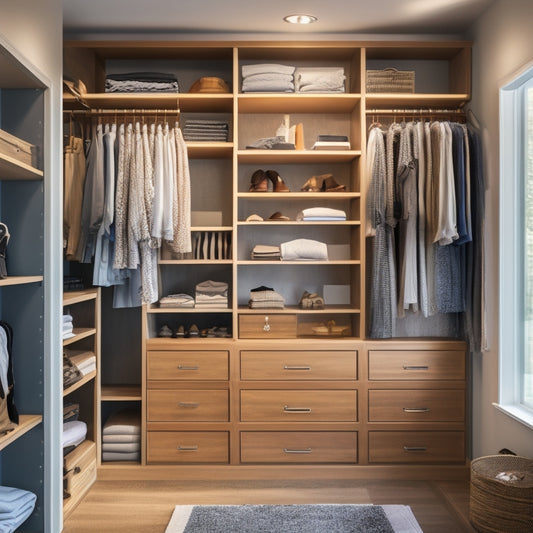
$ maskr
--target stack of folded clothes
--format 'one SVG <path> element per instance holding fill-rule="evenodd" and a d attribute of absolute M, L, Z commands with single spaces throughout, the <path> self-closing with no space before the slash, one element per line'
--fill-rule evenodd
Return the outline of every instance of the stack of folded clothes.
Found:
<path fill-rule="evenodd" d="M 228 284 L 224 282 L 220 282 L 209 280 L 196 284 L 196 293 L 195 298 L 196 304 L 196 308 L 213 309 L 228 308 Z"/>
<path fill-rule="evenodd" d="M 275 246 L 263 245 L 257 244 L 259 245 L 255 245 L 251 253 L 251 258 L 255 260 L 279 260 L 281 256 L 280 246 Z"/>
<path fill-rule="evenodd" d="M 346 221 L 346 214 L 343 210 L 339 210 L 330 208 L 322 207 L 307 208 L 297 214 L 297 221 Z"/>
<path fill-rule="evenodd" d="M 85 350 L 75 350 L 65 349 L 64 353 L 72 363 L 78 369 L 82 376 L 84 376 L 96 370 L 96 357 L 94 352 Z"/>
<path fill-rule="evenodd" d="M 307 92 L 311 93 L 315 92 L 326 93 L 341 93 L 345 92 L 344 82 L 346 78 L 343 67 L 297 67 L 294 74 L 295 88 L 295 92 Z"/>
<path fill-rule="evenodd" d="M 80 371 L 74 363 L 70 359 L 65 351 L 63 354 L 63 388 L 65 389 L 71 386 L 75 383 L 82 379 L 82 375 Z"/>
<path fill-rule="evenodd" d="M 327 260 L 328 258 L 327 244 L 315 240 L 305 239 L 296 239 L 281 244 L 281 259 L 287 261 L 313 261 Z"/>
<path fill-rule="evenodd" d="M 174 74 L 167 73 L 147 72 L 131 72 L 133 73 L 115 74 L 108 74 L 106 77 L 105 88 L 105 92 L 179 92 L 178 80 Z"/>
<path fill-rule="evenodd" d="M 37 496 L 29 491 L 17 488 L 4 486 L 0 486 L 0 532 L 12 532 L 17 531 L 20 526 L 24 523 L 34 510 Z"/>
<path fill-rule="evenodd" d="M 294 92 L 294 75 L 295 67 L 293 66 L 271 63 L 242 65 L 242 92 Z"/>
<path fill-rule="evenodd" d="M 103 427 L 102 448 L 102 461 L 140 461 L 141 423 L 141 417 L 139 409 L 129 408 L 125 408 L 110 415 Z"/>
<path fill-rule="evenodd" d="M 283 297 L 272 288 L 264 286 L 261 286 L 250 290 L 250 298 L 248 304 L 249 308 L 254 309 L 283 309 L 285 301 Z"/>
<path fill-rule="evenodd" d="M 87 425 L 85 422 L 78 420 L 71 420 L 67 422 L 63 422 L 62 443 L 63 451 L 63 455 L 67 455 L 69 453 L 86 439 L 87 431 Z"/>
<path fill-rule="evenodd" d="M 196 141 L 227 142 L 228 138 L 229 126 L 227 122 L 214 120 L 200 120 L 192 119 L 186 121 L 183 131 L 183 136 L 185 141 Z"/>
<path fill-rule="evenodd" d="M 71 315 L 67 314 L 62 316 L 62 339 L 65 340 L 71 338 L 75 336 L 75 334 L 73 330 L 73 318 Z"/>
<path fill-rule="evenodd" d="M 194 298 L 188 294 L 182 293 L 178 293 L 176 294 L 170 294 L 161 298 L 159 301 L 159 306 L 165 308 L 194 308 L 195 304 Z"/>

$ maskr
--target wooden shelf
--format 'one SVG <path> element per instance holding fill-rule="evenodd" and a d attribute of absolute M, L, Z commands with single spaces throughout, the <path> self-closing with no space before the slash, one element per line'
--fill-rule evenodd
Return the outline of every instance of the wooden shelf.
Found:
<path fill-rule="evenodd" d="M 34 283 L 38 283 L 43 281 L 44 277 L 40 275 L 38 276 L 9 276 L 5 278 L 0 280 L 0 286 L 10 286 L 27 284 Z"/>
<path fill-rule="evenodd" d="M 66 306 L 71 305 L 85 301 L 93 300 L 97 298 L 97 289 L 84 289 L 86 290 L 74 291 L 67 291 L 63 293 L 63 305 Z"/>
<path fill-rule="evenodd" d="M 353 111 L 361 101 L 361 94 L 316 94 L 294 93 L 287 94 L 279 93 L 264 93 L 256 94 L 238 94 L 238 113 L 348 113 Z"/>
<path fill-rule="evenodd" d="M 223 314 L 232 313 L 232 308 L 212 308 L 208 309 L 194 308 L 162 308 L 157 306 L 157 304 L 152 304 L 149 306 L 147 306 L 147 313 L 151 314 L 155 314 L 162 313 L 162 314 L 169 313 L 182 314 L 180 313 L 195 314 L 203 313 L 216 314 Z"/>
<path fill-rule="evenodd" d="M 19 180 L 23 181 L 34 180 L 43 180 L 44 172 L 33 167 L 4 154 L 0 154 L 0 180 Z"/>
<path fill-rule="evenodd" d="M 74 332 L 75 336 L 67 339 L 63 339 L 63 346 L 66 346 L 88 337 L 96 335 L 97 332 L 96 328 L 74 328 L 73 332 Z"/>
<path fill-rule="evenodd" d="M 290 305 L 285 307 L 282 309 L 252 309 L 245 306 L 239 306 L 238 311 L 240 313 L 265 315 L 263 314 L 290 314 L 313 315 L 317 315 L 346 314 L 355 314 L 360 313 L 360 309 L 347 305 L 339 305 L 335 306 L 331 305 L 325 305 L 323 309 L 303 309 L 296 305 L 290 306 Z"/>
<path fill-rule="evenodd" d="M 366 110 L 367 114 L 373 112 L 373 108 L 377 109 L 387 107 L 392 107 L 397 109 L 412 108 L 416 109 L 428 107 L 433 108 L 448 108 L 455 109 L 460 108 L 470 100 L 470 96 L 466 94 L 438 94 L 396 93 L 382 93 L 378 94 L 372 93 L 367 93 L 366 98 Z"/>
<path fill-rule="evenodd" d="M 239 192 L 237 194 L 238 198 L 251 198 L 259 200 L 273 200 L 278 201 L 282 199 L 295 200 L 295 199 L 302 200 L 316 199 L 325 200 L 348 200 L 361 197 L 361 193 L 357 192 L 295 192 L 280 193 L 274 192 L 266 192 L 262 193 L 258 192 Z"/>
<path fill-rule="evenodd" d="M 142 401 L 142 390 L 140 385 L 102 385 L 101 390 L 101 401 Z"/>
<path fill-rule="evenodd" d="M 160 264 L 173 265 L 200 265 L 204 264 L 215 265 L 232 265 L 232 259 L 216 260 L 186 259 L 182 260 L 178 259 L 161 259 L 157 262 Z"/>
<path fill-rule="evenodd" d="M 187 142 L 187 149 L 189 158 L 194 159 L 206 159 L 227 158 L 231 158 L 233 151 L 233 142 L 205 142 L 199 141 L 197 142 Z"/>
<path fill-rule="evenodd" d="M 20 437 L 42 422 L 42 415 L 19 415 L 19 423 L 17 427 L 13 430 L 6 434 L 0 437 L 0 450 L 5 448 L 15 441 Z"/>
<path fill-rule="evenodd" d="M 237 261 L 237 265 L 258 265 L 281 266 L 300 266 L 323 265 L 331 266 L 340 265 L 361 265 L 361 260 L 325 260 L 320 261 L 310 260 L 290 261 L 274 260 L 270 261 L 250 260 L 241 260 Z"/>
<path fill-rule="evenodd" d="M 268 163 L 272 164 L 303 163 L 335 163 L 350 162 L 358 158 L 361 154 L 361 150 L 349 150 L 345 151 L 327 150 L 260 150 L 251 149 L 247 150 L 237 150 L 237 156 L 240 163 Z"/>
<path fill-rule="evenodd" d="M 310 226 L 359 226 L 361 221 L 354 221 L 350 220 L 342 221 L 303 221 L 293 220 L 287 221 L 266 220 L 262 221 L 239 221 L 236 223 L 240 226 L 297 226 L 301 225 Z"/>
<path fill-rule="evenodd" d="M 95 378 L 97 374 L 96 370 L 94 370 L 81 378 L 81 379 L 63 391 L 63 397 L 67 396 L 68 395 L 76 390 L 80 388 L 87 383 L 95 379 Z"/>

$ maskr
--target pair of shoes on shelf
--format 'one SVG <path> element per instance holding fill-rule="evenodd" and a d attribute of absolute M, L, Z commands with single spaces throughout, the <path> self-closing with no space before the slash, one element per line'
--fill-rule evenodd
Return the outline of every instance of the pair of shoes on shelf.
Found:
<path fill-rule="evenodd" d="M 324 309 L 324 299 L 316 293 L 309 293 L 308 291 L 304 291 L 300 300 L 299 304 L 302 309 Z"/>
<path fill-rule="evenodd" d="M 302 186 L 301 190 L 307 192 L 341 192 L 346 190 L 346 186 L 337 183 L 335 179 L 331 173 L 321 175 L 317 176 L 313 176 L 307 180 L 305 184 Z"/>
<path fill-rule="evenodd" d="M 194 337 L 198 337 L 200 333 L 198 326 L 194 324 L 189 328 L 188 332 L 183 325 L 180 325 L 175 332 L 173 336 L 177 338 Z"/>
<path fill-rule="evenodd" d="M 291 219 L 287 216 L 282 214 L 282 213 L 278 211 L 274 213 L 268 218 L 268 220 L 273 221 L 288 221 Z"/>
<path fill-rule="evenodd" d="M 273 192 L 289 192 L 290 190 L 283 180 L 275 170 L 268 170 L 266 171 L 259 169 L 252 174 L 249 192 L 268 192 L 268 184 L 269 180 L 272 182 Z"/>

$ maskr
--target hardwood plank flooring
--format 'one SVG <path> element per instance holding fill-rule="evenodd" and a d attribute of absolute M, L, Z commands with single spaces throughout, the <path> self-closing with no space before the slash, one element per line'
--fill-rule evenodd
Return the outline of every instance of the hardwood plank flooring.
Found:
<path fill-rule="evenodd" d="M 163 533 L 176 504 L 270 504 L 315 503 L 405 504 L 410 506 L 424 533 L 471 533 L 475 531 L 468 523 L 469 486 L 467 481 L 429 481 L 377 480 L 257 481 L 114 481 L 100 480 L 93 485 L 87 495 L 65 521 L 63 533 Z"/>

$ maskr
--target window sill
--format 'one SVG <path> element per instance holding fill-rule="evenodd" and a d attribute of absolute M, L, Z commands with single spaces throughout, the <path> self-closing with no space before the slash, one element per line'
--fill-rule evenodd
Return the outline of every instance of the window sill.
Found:
<path fill-rule="evenodd" d="M 496 403 L 492 405 L 502 412 L 529 428 L 533 430 L 533 412 L 520 406 L 514 405 L 503 405 Z"/>

